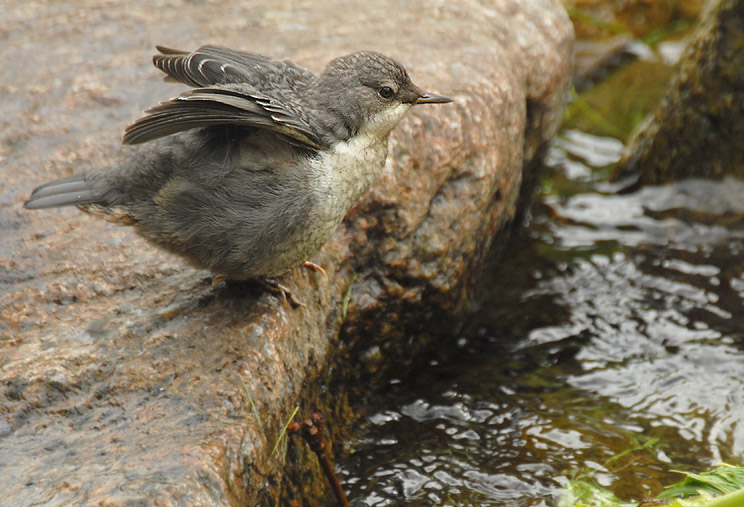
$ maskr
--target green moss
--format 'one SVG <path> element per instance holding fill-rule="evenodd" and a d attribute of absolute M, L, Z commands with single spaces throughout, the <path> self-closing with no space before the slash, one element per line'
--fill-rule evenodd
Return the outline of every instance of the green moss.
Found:
<path fill-rule="evenodd" d="M 637 60 L 622 67 L 596 86 L 580 95 L 574 93 L 573 99 L 565 111 L 563 128 L 575 128 L 594 135 L 616 137 L 626 142 L 633 131 L 648 114 L 654 111 L 665 94 L 673 73 L 673 68 L 662 63 Z"/>
<path fill-rule="evenodd" d="M 712 470 L 698 474 L 683 472 L 686 476 L 683 480 L 670 486 L 653 500 L 653 504 L 662 507 L 738 507 L 744 504 L 744 467 L 721 464 Z M 589 473 L 574 473 L 575 478 L 568 482 L 558 503 L 558 507 L 624 507 L 637 506 L 637 503 L 624 502 L 616 497 L 611 491 L 596 484 Z"/>
<path fill-rule="evenodd" d="M 666 488 L 659 498 L 686 498 L 698 496 L 703 492 L 710 494 L 712 496 L 732 493 L 744 488 L 744 467 L 733 466 L 726 464 L 721 464 L 712 470 L 698 474 L 687 472 L 679 472 L 685 474 L 685 478 L 680 482 L 672 485 Z"/>

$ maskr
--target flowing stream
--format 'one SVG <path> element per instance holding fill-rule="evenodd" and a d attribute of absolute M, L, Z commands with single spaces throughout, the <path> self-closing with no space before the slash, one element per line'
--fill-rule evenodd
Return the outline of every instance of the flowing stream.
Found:
<path fill-rule="evenodd" d="M 489 284 L 489 295 L 462 336 L 453 337 L 459 352 L 429 362 L 392 381 L 374 400 L 350 447 L 354 452 L 338 466 L 353 505 L 554 505 L 564 483 L 573 477 L 590 477 L 623 499 L 639 501 L 659 493 L 663 486 L 682 479 L 674 470 L 701 471 L 721 461 L 742 463 L 744 448 L 744 182 L 690 180 L 624 194 L 606 181 L 607 168 L 620 157 L 621 142 L 573 130 L 563 132 L 549 154 L 550 171 L 533 208 L 530 223 Z"/>

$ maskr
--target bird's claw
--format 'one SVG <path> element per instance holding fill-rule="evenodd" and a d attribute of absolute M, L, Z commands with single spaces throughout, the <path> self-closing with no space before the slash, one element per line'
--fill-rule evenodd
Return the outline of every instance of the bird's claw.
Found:
<path fill-rule="evenodd" d="M 324 278 L 328 279 L 328 276 L 325 270 L 321 266 L 310 261 L 307 261 L 303 263 L 303 267 L 307 268 L 315 272 L 319 272 L 320 273 L 324 276 Z"/>
<path fill-rule="evenodd" d="M 294 307 L 306 307 L 306 305 L 296 298 L 290 289 L 274 280 L 266 279 L 261 279 L 260 282 L 266 290 L 275 294 L 281 295 L 284 300 L 289 302 Z"/>
<path fill-rule="evenodd" d="M 214 288 L 219 284 L 224 281 L 228 279 L 227 275 L 218 275 L 213 278 L 213 279 L 211 283 L 212 288 Z"/>
<path fill-rule="evenodd" d="M 260 285 L 263 289 L 275 295 L 280 296 L 284 301 L 288 301 L 293 307 L 306 307 L 306 305 L 296 298 L 290 289 L 276 281 L 271 279 L 257 278 L 251 278 L 243 280 L 237 280 Z M 226 282 L 230 279 L 225 275 L 219 275 L 214 277 L 211 283 L 212 287 L 215 288 L 222 282 Z"/>

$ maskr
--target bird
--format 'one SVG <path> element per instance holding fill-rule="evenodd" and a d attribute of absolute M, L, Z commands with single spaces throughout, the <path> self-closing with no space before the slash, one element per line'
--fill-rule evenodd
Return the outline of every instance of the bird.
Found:
<path fill-rule="evenodd" d="M 289 61 L 207 44 L 192 52 L 158 46 L 152 63 L 166 75 L 164 80 L 188 85 L 189 89 L 151 108 L 125 129 L 122 142 L 129 149 L 120 162 L 47 183 L 36 188 L 24 205 L 29 210 L 71 206 L 114 223 L 131 226 L 148 241 L 218 275 L 217 279 L 262 281 L 292 298 L 290 291 L 275 279 L 300 264 L 326 273 L 308 260 L 328 241 L 348 211 L 378 178 L 386 162 L 388 135 L 413 105 L 451 103 L 448 96 L 427 92 L 415 85 L 402 65 L 386 55 L 372 51 L 360 51 L 332 59 L 318 76 Z"/>

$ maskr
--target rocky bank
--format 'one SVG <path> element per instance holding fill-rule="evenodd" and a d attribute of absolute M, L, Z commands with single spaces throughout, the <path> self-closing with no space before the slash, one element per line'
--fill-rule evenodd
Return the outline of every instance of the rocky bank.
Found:
<path fill-rule="evenodd" d="M 70 2 L 9 1 L 0 20 L 0 56 L 4 64 L 0 110 L 0 504 L 75 503 L 214 504 L 274 504 L 281 498 L 318 504 L 324 484 L 305 480 L 318 470 L 301 446 L 290 444 L 288 467 L 282 451 L 270 453 L 280 431 L 295 406 L 319 403 L 341 418 L 344 393 L 323 391 L 329 381 L 344 389 L 346 378 L 363 384 L 393 361 L 404 364 L 465 313 L 484 263 L 506 240 L 535 180 L 540 156 L 557 129 L 571 71 L 572 27 L 559 2 L 510 0 L 438 2 L 381 0 L 372 4 L 327 1 L 259 2 L 168 1 L 164 2 L 85 0 Z M 455 103 L 413 111 L 392 134 L 386 170 L 378 183 L 349 214 L 332 241 L 314 259 L 329 276 L 296 269 L 283 280 L 308 307 L 299 309 L 251 287 L 211 287 L 211 276 L 147 244 L 130 229 L 114 226 L 71 209 L 31 212 L 21 206 L 36 184 L 117 160 L 122 130 L 144 109 L 179 92 L 181 87 L 164 83 L 150 62 L 154 44 L 191 50 L 207 42 L 291 59 L 318 73 L 333 56 L 361 49 L 381 50 L 404 63 L 419 86 L 456 97 Z"/>

